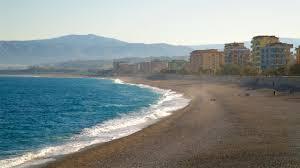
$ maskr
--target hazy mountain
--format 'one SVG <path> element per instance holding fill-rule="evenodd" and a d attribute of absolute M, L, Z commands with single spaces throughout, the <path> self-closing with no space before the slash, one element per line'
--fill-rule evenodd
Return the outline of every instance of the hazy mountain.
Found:
<path fill-rule="evenodd" d="M 223 50 L 224 48 L 224 44 L 205 44 L 203 45 L 199 45 L 189 46 L 190 48 L 197 49 L 214 49 Z M 293 47 L 298 47 L 300 44 L 300 39 L 294 38 L 280 38 L 280 41 L 286 43 L 292 44 L 295 46 Z M 246 47 L 249 48 L 251 47 L 251 43 L 250 41 L 246 41 L 244 42 Z"/>
<path fill-rule="evenodd" d="M 20 41 L 0 41 L 0 64 L 34 64 L 60 62 L 74 60 L 88 60 L 99 59 L 103 60 L 128 57 L 138 57 L 161 56 L 187 56 L 192 50 L 191 48 L 183 46 L 178 46 L 166 44 L 154 44 L 132 43 L 125 42 L 115 39 L 92 35 L 69 35 L 62 37 L 42 40 Z"/>
<path fill-rule="evenodd" d="M 224 46 L 224 44 L 204 44 L 202 45 L 194 45 L 188 46 L 191 48 L 195 50 L 201 50 L 210 49 L 214 49 L 223 50 Z"/>
<path fill-rule="evenodd" d="M 69 35 L 56 38 L 40 40 L 22 41 L 0 41 L 0 64 L 4 66 L 17 64 L 26 65 L 49 63 L 55 63 L 80 60 L 109 60 L 118 58 L 139 57 L 137 58 L 152 57 L 159 57 L 164 56 L 168 57 L 181 56 L 188 56 L 193 49 L 209 49 L 213 48 L 223 50 L 224 44 L 212 44 L 192 46 L 178 46 L 160 43 L 161 44 L 129 43 L 115 39 L 98 36 L 89 34 L 91 35 Z M 300 46 L 300 39 L 290 38 L 281 38 L 282 42 L 290 43 L 296 46 Z M 250 42 L 246 40 L 245 45 L 250 48 Z"/>

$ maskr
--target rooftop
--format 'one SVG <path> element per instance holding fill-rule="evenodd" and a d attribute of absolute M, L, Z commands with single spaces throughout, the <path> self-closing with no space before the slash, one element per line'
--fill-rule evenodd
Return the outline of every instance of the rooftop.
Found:
<path fill-rule="evenodd" d="M 257 36 L 253 37 L 253 39 L 266 38 L 275 38 L 279 39 L 279 38 L 273 35 L 272 36 L 264 35 L 259 35 L 261 36 Z"/>
<path fill-rule="evenodd" d="M 228 48 L 226 49 L 231 48 L 241 48 L 246 49 L 245 45 L 243 44 L 245 43 L 239 43 L 233 42 L 235 43 L 229 43 L 225 44 L 225 48 Z"/>

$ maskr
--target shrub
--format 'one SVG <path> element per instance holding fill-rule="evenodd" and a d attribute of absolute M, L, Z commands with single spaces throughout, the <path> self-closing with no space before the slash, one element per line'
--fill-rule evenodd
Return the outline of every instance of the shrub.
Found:
<path fill-rule="evenodd" d="M 300 64 L 296 64 L 292 66 L 291 65 L 289 72 L 289 74 L 294 75 L 300 75 Z"/>

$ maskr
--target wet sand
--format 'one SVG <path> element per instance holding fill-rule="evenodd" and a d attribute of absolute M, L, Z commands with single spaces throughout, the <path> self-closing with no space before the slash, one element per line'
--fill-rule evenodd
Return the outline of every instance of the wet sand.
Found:
<path fill-rule="evenodd" d="M 63 168 L 80 167 L 85 168 L 116 167 L 121 168 L 144 167 L 300 167 L 300 97 L 296 95 L 292 96 L 272 96 L 272 94 L 266 91 L 247 90 L 234 85 L 217 84 L 209 83 L 197 80 L 159 80 L 151 81 L 139 78 L 122 78 L 128 82 L 146 84 L 162 88 L 174 90 L 183 93 L 192 100 L 189 106 L 181 110 L 176 111 L 173 115 L 163 119 L 155 124 L 127 137 L 91 147 L 80 152 L 68 155 L 56 161 L 45 166 L 49 168 L 56 167 Z"/>

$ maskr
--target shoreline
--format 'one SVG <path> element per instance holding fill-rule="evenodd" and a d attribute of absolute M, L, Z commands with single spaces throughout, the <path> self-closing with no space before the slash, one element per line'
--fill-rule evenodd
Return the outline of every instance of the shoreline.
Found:
<path fill-rule="evenodd" d="M 176 91 L 175 92 L 175 93 L 180 94 L 182 94 L 185 99 L 189 100 L 189 103 L 185 106 L 176 110 L 173 110 L 169 112 L 172 113 L 164 117 L 158 119 L 154 122 L 147 124 L 147 126 L 142 128 L 142 129 L 132 133 L 132 134 L 115 139 L 106 142 L 98 143 L 85 147 L 76 152 L 60 156 L 55 159 L 57 160 L 46 162 L 48 163 L 40 164 L 32 167 L 39 168 L 57 167 L 56 166 L 56 164 L 61 162 L 65 160 L 66 158 L 75 156 L 86 152 L 90 152 L 90 150 L 94 150 L 95 148 L 104 147 L 111 144 L 118 143 L 118 141 L 122 141 L 127 139 L 129 137 L 137 135 L 142 134 L 145 129 L 151 129 L 151 127 L 156 127 L 155 125 L 158 123 L 164 122 L 168 120 L 171 118 L 177 117 L 182 114 L 180 113 L 183 111 L 189 106 L 191 101 L 190 97 L 180 92 Z M 147 83 L 129 80 L 129 78 L 125 77 L 116 77 L 111 78 L 103 78 L 101 79 L 112 80 L 119 80 L 120 84 L 124 84 L 133 85 L 138 87 L 147 88 L 153 90 L 162 90 L 166 91 L 168 90 L 173 91 L 172 89 L 168 88 L 160 88 L 160 87 L 147 84 Z"/>
<path fill-rule="evenodd" d="M 100 78 L 104 80 L 109 80 L 117 84 L 132 85 L 141 88 L 147 89 L 160 94 L 160 98 L 152 105 L 146 109 L 141 111 L 147 110 L 146 111 L 152 112 L 144 116 L 145 111 L 139 115 L 139 112 L 134 112 L 127 117 L 128 121 L 126 119 L 126 116 L 119 118 L 113 119 L 107 121 L 119 120 L 123 119 L 120 122 L 124 122 L 123 120 L 127 122 L 135 122 L 130 118 L 134 116 L 141 119 L 146 117 L 147 118 L 143 123 L 136 123 L 132 126 L 139 128 L 137 130 L 133 129 L 130 133 L 123 134 L 113 139 L 107 141 L 94 143 L 83 147 L 77 151 L 69 153 L 54 156 L 44 157 L 26 161 L 26 162 L 16 166 L 27 167 L 42 167 L 54 161 L 63 159 L 65 156 L 90 149 L 96 146 L 101 145 L 114 140 L 125 137 L 140 131 L 149 126 L 154 124 L 164 118 L 172 114 L 174 110 L 166 109 L 168 110 L 161 109 L 165 101 L 169 98 L 172 102 L 178 99 L 174 97 L 180 96 L 179 97 L 178 101 L 187 100 L 186 104 L 176 107 L 175 106 L 176 110 L 183 108 L 188 105 L 188 100 L 180 94 L 176 92 L 155 87 L 143 84 L 132 83 L 128 83 L 123 81 L 118 78 Z M 20 77 L 42 77 L 40 78 L 46 77 L 55 78 L 56 76 L 49 75 L 43 76 L 32 76 L 27 75 L 25 76 L 17 76 Z M 160 114 L 154 111 L 155 110 L 154 106 L 156 106 L 157 110 L 160 109 L 164 112 Z M 155 115 L 155 118 L 150 120 L 150 116 L 146 116 L 149 115 Z M 88 129 L 90 129 L 104 124 L 106 123 L 101 123 L 103 124 L 96 125 Z M 38 154 L 41 149 L 32 153 Z M 59 76 L 59 78 L 67 78 L 69 77 L 63 76 Z M 98 79 L 93 77 L 86 77 L 89 78 L 93 78 Z M 132 127 L 131 125 L 127 127 Z M 173 107 L 168 107 L 171 108 Z"/>
<path fill-rule="evenodd" d="M 142 130 L 123 138 L 100 144 L 76 153 L 68 155 L 56 161 L 43 166 L 48 168 L 57 167 L 173 167 L 290 167 L 296 167 L 300 166 L 300 135 L 297 131 L 300 127 L 299 121 L 300 115 L 294 111 L 299 106 L 299 101 L 288 101 L 289 96 L 272 97 L 255 91 L 249 91 L 236 85 L 207 83 L 202 81 L 192 80 L 158 80 L 152 81 L 141 78 L 123 77 L 122 80 L 131 83 L 140 83 L 165 89 L 171 89 L 183 94 L 192 100 L 188 106 L 180 110 L 175 111 L 172 115 L 164 118 L 154 124 L 147 127 Z"/>
<path fill-rule="evenodd" d="M 75 167 L 169 167 L 300 167 L 300 122 L 300 114 L 295 112 L 300 103 L 300 95 L 290 95 L 272 96 L 269 91 L 249 90 L 234 84 L 211 83 L 206 81 L 185 79 L 181 80 L 175 79 L 149 80 L 144 78 L 132 77 L 119 77 L 119 79 L 129 83 L 136 83 L 143 84 L 164 89 L 170 89 L 182 94 L 191 100 L 190 104 L 184 108 L 173 112 L 172 115 L 163 118 L 153 124 L 146 127 L 139 131 L 122 138 L 86 147 L 76 152 L 58 157 L 57 160 L 30 167 L 60 167 L 64 168 Z"/>

